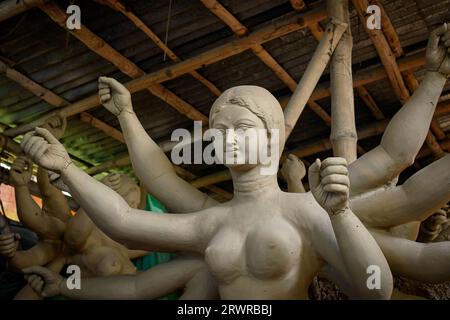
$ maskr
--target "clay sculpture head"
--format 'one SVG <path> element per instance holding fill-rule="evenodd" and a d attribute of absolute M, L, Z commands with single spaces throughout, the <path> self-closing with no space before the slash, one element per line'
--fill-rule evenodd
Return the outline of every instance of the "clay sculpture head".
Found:
<path fill-rule="evenodd" d="M 214 103 L 210 112 L 210 122 L 211 128 L 217 130 L 221 139 L 215 139 L 216 156 L 223 156 L 223 162 L 226 166 L 235 170 L 247 170 L 257 166 L 264 165 L 278 168 L 279 157 L 284 147 L 284 116 L 280 105 L 276 98 L 268 91 L 262 87 L 245 85 L 231 88 L 225 91 Z M 266 162 L 270 156 L 270 163 Z M 275 169 L 272 174 L 276 173 Z"/>

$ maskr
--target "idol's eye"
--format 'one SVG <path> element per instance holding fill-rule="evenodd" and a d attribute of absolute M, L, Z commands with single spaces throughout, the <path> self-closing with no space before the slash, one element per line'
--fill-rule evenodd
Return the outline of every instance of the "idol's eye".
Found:
<path fill-rule="evenodd" d="M 226 133 L 226 128 L 224 127 L 218 126 L 220 127 L 217 127 L 215 128 L 220 135 L 225 135 Z"/>
<path fill-rule="evenodd" d="M 250 121 L 238 121 L 238 122 L 234 124 L 235 128 L 237 129 L 244 130 L 244 131 L 248 129 L 253 128 L 257 125 L 256 124 Z"/>
<path fill-rule="evenodd" d="M 246 124 L 239 124 L 236 128 L 237 130 L 241 130 L 246 131 L 248 129 L 254 128 L 253 127 L 253 126 Z"/>

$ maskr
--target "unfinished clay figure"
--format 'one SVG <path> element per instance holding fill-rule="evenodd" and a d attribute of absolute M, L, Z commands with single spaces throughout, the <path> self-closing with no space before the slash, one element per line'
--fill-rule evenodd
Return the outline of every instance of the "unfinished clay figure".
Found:
<path fill-rule="evenodd" d="M 53 171 L 60 172 L 64 181 L 70 188 L 74 197 L 89 214 L 95 223 L 114 239 L 126 243 L 129 247 L 149 250 L 194 252 L 204 254 L 206 262 L 218 284 L 221 298 L 307 298 L 307 289 L 312 279 L 325 262 L 334 267 L 351 289 L 347 294 L 359 298 L 389 298 L 392 290 L 392 278 L 388 265 L 376 243 L 348 206 L 348 179 L 345 159 L 339 158 L 329 158 L 322 163 L 318 160 L 310 169 L 310 183 L 312 192 L 301 194 L 284 193 L 279 189 L 275 174 L 263 175 L 259 172 L 264 165 L 260 163 L 237 165 L 226 163 L 232 174 L 235 188 L 234 197 L 230 202 L 190 214 L 178 215 L 152 215 L 130 208 L 121 197 L 86 174 L 74 165 L 60 143 L 46 129 L 36 128 L 35 132 L 26 135 L 22 143 L 23 150 L 41 165 Z M 226 90 L 213 105 L 210 115 L 211 126 L 219 130 L 240 128 L 244 125 L 246 129 L 275 130 L 279 131 L 278 152 L 284 144 L 284 119 L 278 101 L 262 87 L 242 86 Z M 100 94 L 102 102 L 120 115 L 134 117 L 129 92 L 118 82 L 109 78 L 100 78 Z M 378 265 L 381 271 L 381 289 L 371 290 L 367 287 L 367 268 L 371 265 Z M 221 139 L 222 143 L 234 143 L 233 139 Z M 275 151 L 269 147 L 269 153 Z"/>
<path fill-rule="evenodd" d="M 32 198 L 28 186 L 32 173 L 32 162 L 24 156 L 18 156 L 12 166 L 10 172 L 10 183 L 14 185 L 18 217 L 24 226 L 36 232 L 40 240 L 34 247 L 24 251 L 17 251 L 17 234 L 0 235 L 0 253 L 8 258 L 9 266 L 14 269 L 20 269 L 34 265 L 43 265 L 56 272 L 60 272 L 65 262 L 65 255 L 62 238 L 66 228 L 65 224 L 70 217 L 70 209 L 64 195 L 57 189 L 50 184 L 47 170 L 40 167 L 37 173 L 37 181 L 42 198 L 42 210 Z M 66 120 L 58 117 L 52 117 L 45 123 L 44 127 L 51 131 L 58 139 L 62 137 L 66 127 Z M 15 299 L 36 299 L 40 298 L 26 285 L 16 296 Z"/>
<path fill-rule="evenodd" d="M 449 248 L 443 245 L 424 245 L 396 237 L 386 232 L 400 224 L 420 220 L 448 201 L 449 191 L 445 168 L 448 156 L 412 178 L 401 187 L 394 187 L 392 181 L 407 167 L 412 164 L 425 139 L 435 107 L 450 71 L 449 45 L 450 31 L 446 23 L 432 32 L 426 53 L 427 65 L 427 73 L 419 88 L 390 122 L 383 136 L 380 146 L 370 151 L 349 166 L 351 185 L 350 191 L 352 195 L 350 202 L 354 211 L 371 229 L 375 227 L 383 229 L 374 233 L 387 258 L 392 264 L 393 271 L 404 276 L 429 282 L 437 282 L 449 280 Z M 126 140 L 134 170 L 146 188 L 174 212 L 189 212 L 214 206 L 216 202 L 181 178 L 177 176 L 170 161 L 151 138 L 147 135 L 131 108 L 118 109 L 111 105 L 104 105 L 118 117 Z M 425 182 L 425 186 L 430 186 L 431 180 L 424 181 L 429 173 L 443 181 L 432 195 L 418 187 L 418 179 Z M 425 199 L 426 206 L 408 205 Z M 126 95 L 118 95 L 118 101 L 126 99 Z M 152 159 L 152 165 L 148 166 L 148 159 Z M 431 267 L 428 262 L 437 260 Z M 396 214 L 391 214 L 391 210 L 397 210 Z M 402 266 L 397 262 L 402 260 Z M 385 189 L 393 191 L 387 193 Z"/>
<path fill-rule="evenodd" d="M 25 226 L 38 234 L 40 239 L 39 243 L 27 251 L 17 251 L 17 236 L 13 234 L 1 235 L 0 242 L 0 254 L 8 257 L 10 267 L 18 270 L 32 266 L 47 266 L 49 270 L 58 274 L 66 264 L 76 264 L 81 268 L 82 276 L 105 276 L 117 274 L 135 274 L 136 270 L 130 259 L 144 256 L 147 252 L 140 250 L 129 250 L 108 237 L 96 227 L 86 214 L 83 209 L 79 209 L 76 215 L 72 217 L 67 201 L 61 191 L 56 188 L 50 183 L 47 170 L 39 166 L 37 178 L 43 205 L 41 209 L 32 198 L 28 186 L 32 172 L 32 162 L 22 155 L 17 158 L 11 169 L 10 176 L 10 182 L 14 185 L 19 219 Z M 103 183 L 119 193 L 131 207 L 138 208 L 140 201 L 140 189 L 128 176 L 115 174 L 111 174 L 103 179 Z M 51 117 L 45 126 L 59 138 L 63 135 L 66 122 L 58 117 Z M 39 298 L 27 285 L 17 294 L 16 299 L 32 299 Z"/>
<path fill-rule="evenodd" d="M 306 174 L 306 169 L 304 163 L 296 156 L 292 154 L 289 154 L 282 166 L 280 170 L 281 173 L 287 183 L 289 192 L 298 193 L 302 193 L 306 191 L 303 185 L 302 180 Z"/>

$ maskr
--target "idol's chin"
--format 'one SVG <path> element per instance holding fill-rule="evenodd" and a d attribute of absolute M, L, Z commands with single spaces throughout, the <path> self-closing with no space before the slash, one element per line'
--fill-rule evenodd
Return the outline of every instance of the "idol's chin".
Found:
<path fill-rule="evenodd" d="M 225 164 L 226 167 L 233 170 L 238 171 L 248 171 L 258 166 L 258 164 L 238 164 L 232 163 L 230 164 Z"/>

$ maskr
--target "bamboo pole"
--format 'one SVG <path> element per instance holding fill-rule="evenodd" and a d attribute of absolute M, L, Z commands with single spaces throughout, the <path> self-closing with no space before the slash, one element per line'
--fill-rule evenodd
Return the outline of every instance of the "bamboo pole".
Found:
<path fill-rule="evenodd" d="M 331 93 L 331 118 L 332 122 L 330 139 L 333 146 L 333 155 L 345 158 L 349 164 L 357 159 L 357 138 L 355 121 L 352 70 L 352 55 L 353 40 L 351 33 L 348 3 L 348 0 L 327 0 L 327 7 L 330 17 L 339 21 L 345 22 L 348 26 L 336 48 L 331 59 L 330 73 Z"/>
<path fill-rule="evenodd" d="M 287 140 L 303 110 L 308 100 L 318 100 L 312 97 L 312 94 L 319 80 L 329 61 L 331 56 L 347 26 L 346 23 L 332 19 L 327 26 L 325 34 L 321 39 L 303 75 L 291 97 L 284 111 L 285 120 L 286 140 Z"/>
<path fill-rule="evenodd" d="M 358 94 L 360 95 L 362 99 L 366 104 L 371 103 L 368 106 L 370 110 L 374 113 L 373 109 L 374 110 L 379 109 L 375 102 L 369 93 L 364 86 L 360 86 L 361 91 L 357 90 Z M 309 29 L 316 40 L 319 42 L 325 32 L 319 23 L 309 25 Z M 303 1 L 299 0 L 290 3 L 297 11 L 302 11 L 308 8 Z M 331 118 L 326 112 L 326 118 L 321 118 L 328 124 L 326 125 L 331 126 Z M 359 155 L 365 154 L 365 150 L 357 143 L 357 150 Z M 377 120 L 379 115 L 375 113 L 374 115 Z M 314 107 L 308 104 L 310 108 Z M 364 92 L 365 96 L 361 96 Z M 298 2 L 297 4 L 294 2 Z"/>

